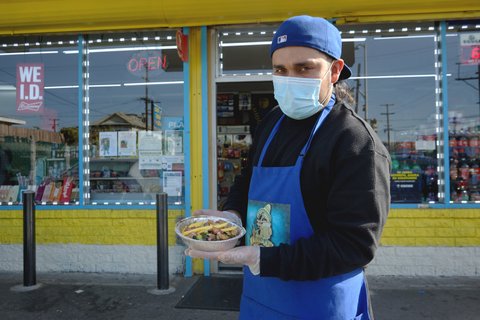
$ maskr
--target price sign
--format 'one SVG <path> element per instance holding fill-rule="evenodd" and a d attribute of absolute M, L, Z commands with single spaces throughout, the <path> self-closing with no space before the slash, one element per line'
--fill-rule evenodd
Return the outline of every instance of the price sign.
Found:
<path fill-rule="evenodd" d="M 460 58 L 462 64 L 475 65 L 480 64 L 480 33 L 466 33 L 464 34 L 460 34 L 460 43 L 461 53 Z"/>

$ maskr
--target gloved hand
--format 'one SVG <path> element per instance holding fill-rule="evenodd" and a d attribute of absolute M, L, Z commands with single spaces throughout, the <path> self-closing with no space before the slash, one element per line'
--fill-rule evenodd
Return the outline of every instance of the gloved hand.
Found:
<path fill-rule="evenodd" d="M 237 224 L 238 225 L 242 226 L 242 221 L 239 216 L 238 214 L 228 211 L 222 211 L 211 209 L 201 209 L 193 212 L 192 215 L 206 215 L 219 217 L 227 219 Z"/>
<path fill-rule="evenodd" d="M 226 251 L 206 252 L 188 248 L 185 250 L 185 254 L 193 258 L 215 259 L 222 262 L 226 264 L 238 264 L 247 265 L 252 273 L 252 274 L 256 275 L 260 274 L 260 247 L 256 246 L 240 246 Z"/>

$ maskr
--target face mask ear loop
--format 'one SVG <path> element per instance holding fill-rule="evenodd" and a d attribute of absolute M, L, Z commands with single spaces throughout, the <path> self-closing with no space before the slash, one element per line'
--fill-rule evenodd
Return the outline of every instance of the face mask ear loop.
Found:
<path fill-rule="evenodd" d="M 320 103 L 321 103 L 321 105 L 325 107 L 325 103 L 327 102 L 327 99 L 333 90 L 333 84 L 330 83 L 329 89 L 326 96 L 325 97 Z M 329 68 L 326 72 L 322 78 L 322 82 L 323 80 L 329 71 L 331 71 L 332 66 L 335 61 L 332 61 L 332 62 L 329 67 Z"/>
<path fill-rule="evenodd" d="M 333 91 L 333 85 L 331 84 L 330 83 L 329 90 L 327 93 L 327 94 L 324 99 L 321 103 L 324 108 L 325 106 L 326 101 L 327 103 L 327 99 L 329 96 Z"/>

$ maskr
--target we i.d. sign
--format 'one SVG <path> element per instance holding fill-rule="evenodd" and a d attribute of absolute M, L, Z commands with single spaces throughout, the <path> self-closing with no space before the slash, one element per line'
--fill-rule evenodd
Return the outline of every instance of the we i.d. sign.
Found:
<path fill-rule="evenodd" d="M 40 63 L 24 63 L 22 64 L 17 64 L 17 79 L 16 102 L 17 112 L 26 113 L 39 113 L 43 112 L 44 100 L 44 65 Z"/>

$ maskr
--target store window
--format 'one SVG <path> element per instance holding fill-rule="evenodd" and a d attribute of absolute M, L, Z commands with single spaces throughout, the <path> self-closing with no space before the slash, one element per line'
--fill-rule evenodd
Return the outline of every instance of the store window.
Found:
<path fill-rule="evenodd" d="M 67 53 L 77 48 L 77 37 L 71 36 L 51 37 L 39 36 L 37 37 L 8 37 L 0 38 L 0 204 L 17 204 L 21 202 L 22 191 L 28 189 L 36 191 L 35 199 L 37 203 L 50 204 L 67 204 L 78 203 L 78 108 L 77 93 L 78 89 L 77 56 Z"/>
<path fill-rule="evenodd" d="M 277 26 L 275 25 L 258 25 L 252 26 L 225 27 L 218 30 L 218 40 L 219 60 L 217 72 L 219 76 L 244 76 L 271 75 L 272 70 L 270 54 L 270 47 L 271 41 Z"/>
<path fill-rule="evenodd" d="M 354 101 L 355 111 L 371 125 L 380 137 L 391 154 L 392 160 L 391 191 L 392 203 L 434 203 L 439 202 L 437 140 L 442 138 L 437 135 L 438 120 L 435 96 L 436 75 L 434 51 L 436 47 L 435 40 L 435 33 L 433 25 L 412 24 L 390 25 L 358 26 L 341 26 L 343 42 L 343 57 L 353 70 L 353 77 L 348 81 Z"/>
<path fill-rule="evenodd" d="M 119 34 L 89 35 L 87 43 L 89 68 L 88 86 L 89 106 L 89 125 L 86 130 L 89 134 L 88 178 L 90 187 L 86 192 L 86 202 L 92 204 L 149 204 L 155 201 L 155 194 L 167 191 L 170 204 L 184 204 L 183 93 L 183 64 L 177 53 L 175 41 L 175 31 L 142 32 Z"/>
<path fill-rule="evenodd" d="M 480 126 L 480 25 L 479 21 L 453 22 L 448 24 L 446 41 L 448 65 L 448 94 L 449 148 L 450 180 L 450 203 L 463 203 L 467 202 L 480 203 L 480 187 L 479 183 L 480 167 L 480 147 L 479 142 Z"/>

